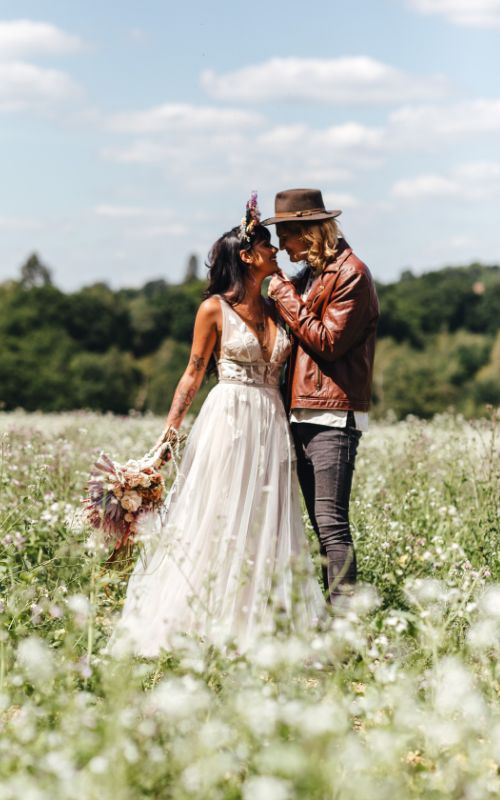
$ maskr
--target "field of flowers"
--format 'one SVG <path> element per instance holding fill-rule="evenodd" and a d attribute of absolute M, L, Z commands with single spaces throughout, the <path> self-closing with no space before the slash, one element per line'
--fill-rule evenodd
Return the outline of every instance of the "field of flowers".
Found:
<path fill-rule="evenodd" d="M 497 798 L 500 793 L 500 450 L 498 417 L 469 422 L 449 414 L 427 421 L 375 423 L 360 444 L 352 508 L 361 584 L 346 614 L 332 618 L 307 641 L 298 638 L 277 618 L 276 632 L 244 656 L 180 636 L 176 650 L 157 661 L 112 661 L 102 652 L 124 598 L 124 575 L 101 571 L 102 554 L 88 554 L 80 507 L 88 471 L 101 448 L 119 461 L 147 453 L 163 424 L 155 417 L 122 418 L 86 413 L 47 415 L 0 412 L 0 579 L 2 584 L 0 650 L 0 800 L 240 800 L 401 800 L 405 798 Z"/>

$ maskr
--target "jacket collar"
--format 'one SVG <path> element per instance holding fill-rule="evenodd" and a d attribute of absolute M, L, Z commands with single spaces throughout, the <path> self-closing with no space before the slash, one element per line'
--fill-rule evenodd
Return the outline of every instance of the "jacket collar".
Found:
<path fill-rule="evenodd" d="M 338 241 L 338 250 L 335 258 L 325 269 L 322 274 L 324 274 L 332 272 L 336 273 L 347 259 L 352 252 L 352 248 L 348 244 L 345 239 L 341 238 Z"/>
<path fill-rule="evenodd" d="M 309 308 L 313 305 L 325 288 L 325 283 L 328 275 L 336 275 L 344 263 L 352 252 L 352 248 L 350 248 L 347 242 L 343 238 L 339 240 L 338 252 L 335 259 L 313 280 L 305 305 Z M 299 291 L 301 295 L 305 290 L 310 273 L 310 268 L 306 268 L 301 276 Z"/>

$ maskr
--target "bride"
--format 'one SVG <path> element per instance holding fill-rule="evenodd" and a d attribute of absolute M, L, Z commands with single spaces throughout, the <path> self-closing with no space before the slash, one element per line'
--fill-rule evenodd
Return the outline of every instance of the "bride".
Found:
<path fill-rule="evenodd" d="M 261 225 L 255 192 L 251 195 L 242 224 L 222 236 L 212 248 L 209 259 L 209 285 L 196 318 L 190 362 L 177 388 L 165 425 L 178 429 L 200 386 L 205 373 L 216 358 L 219 381 L 206 400 L 187 440 L 176 483 L 167 498 L 161 525 L 146 547 L 129 581 L 123 612 L 106 650 L 113 655 L 128 653 L 151 657 L 171 648 L 177 634 L 193 634 L 205 639 L 216 636 L 218 641 L 235 640 L 240 651 L 246 650 L 261 633 L 272 632 L 276 614 L 285 615 L 293 629 L 305 632 L 324 612 L 324 598 L 314 575 L 302 520 L 294 448 L 279 389 L 280 371 L 290 351 L 290 342 L 272 303 L 261 295 L 262 281 L 277 271 L 276 248 L 271 244 L 269 230 Z"/>

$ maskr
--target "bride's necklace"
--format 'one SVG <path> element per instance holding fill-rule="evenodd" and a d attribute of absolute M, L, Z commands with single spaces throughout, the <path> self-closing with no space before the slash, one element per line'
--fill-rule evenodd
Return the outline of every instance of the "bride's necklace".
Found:
<path fill-rule="evenodd" d="M 264 300 L 261 304 L 262 318 L 262 322 L 255 322 L 254 319 L 253 309 L 249 308 L 248 306 L 244 307 L 244 315 L 255 327 L 257 336 L 256 337 L 263 353 L 268 353 L 267 340 L 267 332 L 268 326 L 265 311 Z"/>
<path fill-rule="evenodd" d="M 258 334 L 264 334 L 263 335 L 262 339 L 259 335 L 259 342 L 263 353 L 268 353 L 267 342 L 267 332 L 266 317 L 263 306 L 262 309 L 262 322 L 257 322 L 256 327 Z"/>

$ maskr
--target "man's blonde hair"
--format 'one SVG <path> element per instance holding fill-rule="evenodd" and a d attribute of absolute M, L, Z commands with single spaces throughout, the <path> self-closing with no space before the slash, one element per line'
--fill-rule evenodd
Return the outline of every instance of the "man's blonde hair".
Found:
<path fill-rule="evenodd" d="M 312 267 L 314 271 L 318 273 L 324 270 L 328 264 L 335 256 L 337 251 L 338 241 L 342 234 L 338 225 L 335 219 L 331 218 L 314 222 L 287 222 L 279 223 L 280 229 L 289 234 L 298 234 L 305 243 L 307 252 L 306 258 L 308 262 Z"/>

